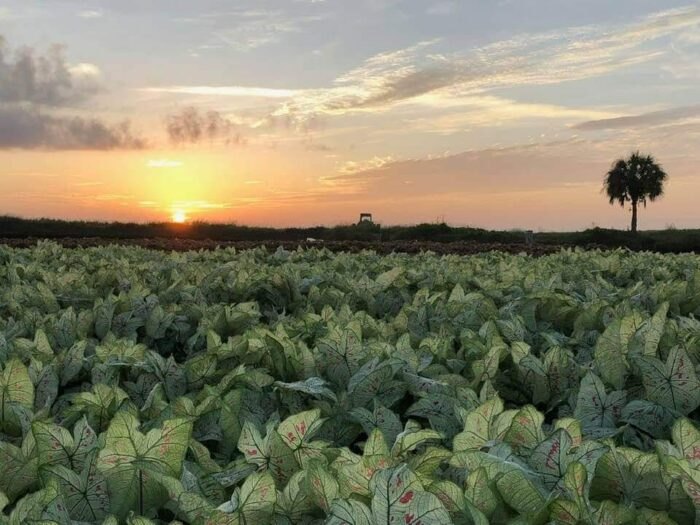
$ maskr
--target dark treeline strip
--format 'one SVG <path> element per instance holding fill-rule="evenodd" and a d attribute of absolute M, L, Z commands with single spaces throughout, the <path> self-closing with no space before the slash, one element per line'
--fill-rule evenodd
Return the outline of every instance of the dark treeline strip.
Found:
<path fill-rule="evenodd" d="M 0 216 L 0 237 L 16 239 L 29 238 L 44 238 L 165 239 L 183 239 L 225 241 L 282 241 L 301 242 L 310 238 L 327 241 L 362 241 L 371 242 L 428 241 L 442 243 L 463 242 L 525 244 L 527 235 L 521 230 L 497 231 L 468 227 L 455 227 L 442 223 L 421 224 L 408 226 L 383 226 L 371 223 L 340 225 L 331 227 L 321 226 L 301 228 L 276 228 L 200 222 L 177 224 L 167 222 L 149 223 L 134 223 L 60 220 L 54 219 L 27 219 L 9 216 Z M 645 250 L 663 252 L 700 252 L 700 230 L 690 230 L 672 229 L 640 232 L 633 234 L 627 231 L 597 228 L 576 232 L 539 232 L 534 234 L 533 239 L 536 244 L 611 248 L 624 247 L 635 250 Z"/>

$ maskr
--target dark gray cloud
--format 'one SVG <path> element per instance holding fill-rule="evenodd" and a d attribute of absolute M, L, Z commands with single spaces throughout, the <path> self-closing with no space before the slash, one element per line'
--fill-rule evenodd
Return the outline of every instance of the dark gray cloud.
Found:
<path fill-rule="evenodd" d="M 112 125 L 105 124 L 101 120 L 92 118 L 58 116 L 45 113 L 35 107 L 20 105 L 0 106 L 0 149 L 36 149 L 59 150 L 94 150 L 139 149 L 147 146 L 145 141 L 132 133 L 128 122 Z"/>
<path fill-rule="evenodd" d="M 101 90 L 99 83 L 99 69 L 91 64 L 69 64 L 66 60 L 63 46 L 55 45 L 42 54 L 26 46 L 11 53 L 2 35 L 0 38 L 0 149 L 94 150 L 139 149 L 147 146 L 146 142 L 132 132 L 128 122 L 109 124 L 98 118 L 66 115 L 60 110 L 85 103 Z"/>
<path fill-rule="evenodd" d="M 99 81 L 99 70 L 94 66 L 87 64 L 70 65 L 66 62 L 63 46 L 54 45 L 43 55 L 28 47 L 21 48 L 13 52 L 9 51 L 4 38 L 0 35 L 0 103 L 29 103 L 50 106 L 62 106 L 80 104 L 95 95 L 100 90 Z"/>
<path fill-rule="evenodd" d="M 575 129 L 588 131 L 614 129 L 646 128 L 675 122 L 695 117 L 700 116 L 700 105 L 693 105 L 646 113 L 637 115 L 606 119 L 587 121 L 574 126 Z"/>
<path fill-rule="evenodd" d="M 197 108 L 189 107 L 183 109 L 176 113 L 166 116 L 166 131 L 171 142 L 176 145 L 197 144 L 206 141 L 223 141 L 228 144 L 241 144 L 245 141 L 236 124 L 217 111 L 200 112 Z"/>

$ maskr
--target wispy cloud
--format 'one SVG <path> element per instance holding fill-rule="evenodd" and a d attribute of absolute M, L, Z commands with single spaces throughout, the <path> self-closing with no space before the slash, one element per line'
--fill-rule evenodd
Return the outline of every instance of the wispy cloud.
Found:
<path fill-rule="evenodd" d="M 593 78 L 664 57 L 672 52 L 662 46 L 648 46 L 651 41 L 692 33 L 700 27 L 700 6 L 658 12 L 621 26 L 585 26 L 544 33 L 522 35 L 463 52 L 440 52 L 450 44 L 440 40 L 423 41 L 407 48 L 376 54 L 358 67 L 338 76 L 330 87 L 292 90 L 257 87 L 179 86 L 147 89 L 194 95 L 281 98 L 279 105 L 260 118 L 256 127 L 274 126 L 282 122 L 286 128 L 306 131 L 328 116 L 359 112 L 379 113 L 401 105 L 413 104 L 435 109 L 453 109 L 452 114 L 439 124 L 443 131 L 491 118 L 501 121 L 525 118 L 550 118 L 600 120 L 619 117 L 616 113 L 584 108 L 573 108 L 551 104 L 530 104 L 491 95 L 495 89 L 560 83 Z M 247 17 L 254 20 L 270 16 L 268 12 L 253 12 Z M 466 109 L 468 114 L 454 115 L 457 107 Z M 431 7 L 445 9 L 439 2 Z"/>
<path fill-rule="evenodd" d="M 85 19 L 93 19 L 102 18 L 104 15 L 103 11 L 99 10 L 90 9 L 86 10 L 78 11 L 77 16 Z"/>
<path fill-rule="evenodd" d="M 182 161 L 162 158 L 164 159 L 152 159 L 147 162 L 147 167 L 152 168 L 160 169 L 167 168 L 176 168 L 181 167 L 185 164 Z"/>
<path fill-rule="evenodd" d="M 643 128 L 656 126 L 683 121 L 700 117 L 700 104 L 691 106 L 677 107 L 659 111 L 655 111 L 636 115 L 594 120 L 583 122 L 574 126 L 575 129 L 582 130 L 596 130 L 619 129 Z"/>
<path fill-rule="evenodd" d="M 138 91 L 150 93 L 168 93 L 184 95 L 218 96 L 229 97 L 258 98 L 290 98 L 300 93 L 300 90 L 280 89 L 257 87 L 231 86 L 166 86 L 162 87 L 156 87 L 140 88 Z"/>
<path fill-rule="evenodd" d="M 245 144 L 245 139 L 241 134 L 236 123 L 227 118 L 217 111 L 200 112 L 197 108 L 189 107 L 169 115 L 166 120 L 166 130 L 171 142 L 177 145 L 197 144 L 207 140 L 211 142 L 222 141 L 227 144 Z"/>
<path fill-rule="evenodd" d="M 238 50 L 247 51 L 280 42 L 286 34 L 301 33 L 307 25 L 324 20 L 326 15 L 320 14 L 296 14 L 277 9 L 234 9 L 230 11 L 205 13 L 193 18 L 179 19 L 183 22 L 204 25 L 212 27 L 212 38 L 202 46 L 210 46 L 218 44 L 223 44 Z"/>
<path fill-rule="evenodd" d="M 105 123 L 96 118 L 68 117 L 51 115 L 35 108 L 23 106 L 0 106 L 0 149 L 85 150 L 144 149 L 147 145 L 146 141 L 133 133 L 128 122 L 114 125 Z"/>
<path fill-rule="evenodd" d="M 305 92 L 286 107 L 286 111 L 338 113 L 368 109 L 374 110 L 432 94 L 432 98 L 423 99 L 439 105 L 441 98 L 475 94 L 487 90 L 511 86 L 552 84 L 595 77 L 635 64 L 646 62 L 659 57 L 662 51 L 647 49 L 644 44 L 653 40 L 696 28 L 700 23 L 700 7 L 690 7 L 658 13 L 622 27 L 617 28 L 588 26 L 541 34 L 530 34 L 495 43 L 464 53 L 438 53 L 434 51 L 438 41 L 421 42 L 406 49 L 376 55 L 357 68 L 338 78 L 332 88 Z"/>
<path fill-rule="evenodd" d="M 345 175 L 380 169 L 386 166 L 397 162 L 397 159 L 392 156 L 388 156 L 382 157 L 376 156 L 372 158 L 364 161 L 347 161 L 341 164 L 338 169 L 338 172 Z M 333 179 L 324 179 L 328 181 Z"/>

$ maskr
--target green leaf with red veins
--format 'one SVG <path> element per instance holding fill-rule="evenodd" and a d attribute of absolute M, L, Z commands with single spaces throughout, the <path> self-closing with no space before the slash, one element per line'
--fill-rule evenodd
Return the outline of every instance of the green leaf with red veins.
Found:
<path fill-rule="evenodd" d="M 339 386 L 345 387 L 351 377 L 359 368 L 365 354 L 362 347 L 362 329 L 358 322 L 351 322 L 344 329 L 334 328 L 327 337 L 317 343 L 318 350 L 321 355 L 321 366 L 325 366 L 325 376 Z"/>
<path fill-rule="evenodd" d="M 82 471 L 78 474 L 62 465 L 56 464 L 46 467 L 45 471 L 49 479 L 57 480 L 61 488 L 64 502 L 72 519 L 84 522 L 94 522 L 102 519 L 107 515 L 109 507 L 109 499 L 107 483 L 103 476 L 96 469 L 97 454 L 95 450 L 86 460 Z"/>
<path fill-rule="evenodd" d="M 260 523 L 267 523 L 272 515 L 277 498 L 277 494 L 274 481 L 272 477 L 269 473 L 255 473 L 246 479 L 241 489 L 239 499 L 239 504 L 236 512 L 240 517 L 240 523 L 245 524 L 254 525 Z"/>
<path fill-rule="evenodd" d="M 647 454 L 634 449 L 613 447 L 602 456 L 597 464 L 590 492 L 591 498 L 597 500 L 609 499 L 615 501 L 623 501 L 628 504 L 640 507 L 666 508 L 668 503 L 668 492 L 664 483 L 658 457 L 653 454 Z"/>
<path fill-rule="evenodd" d="M 521 470 L 529 475 L 535 475 L 528 465 L 526 465 L 520 457 L 514 454 L 510 446 L 504 443 L 500 443 L 487 451 L 477 450 L 467 451 L 455 453 L 450 460 L 450 465 L 459 468 L 466 468 L 469 472 L 480 467 L 485 467 L 488 473 L 489 479 L 493 479 L 499 474 L 508 472 L 512 470 Z"/>
<path fill-rule="evenodd" d="M 440 480 L 430 484 L 428 491 L 436 496 L 450 514 L 456 514 L 462 512 L 465 508 L 466 503 L 464 491 L 452 481 Z"/>
<path fill-rule="evenodd" d="M 283 515 L 293 523 L 298 523 L 302 521 L 303 516 L 312 512 L 315 507 L 314 503 L 307 490 L 305 481 L 306 475 L 306 471 L 299 471 L 293 475 L 278 497 L 276 505 L 276 513 Z"/>
<path fill-rule="evenodd" d="M 414 432 L 406 431 L 399 434 L 393 447 L 392 448 L 391 453 L 394 458 L 403 458 L 409 453 L 414 451 L 419 447 L 431 443 L 439 442 L 442 438 L 442 435 L 434 430 L 430 429 L 422 429 Z"/>
<path fill-rule="evenodd" d="M 587 522 L 582 522 L 581 517 L 582 511 L 574 501 L 563 499 L 557 499 L 551 503 L 549 507 L 550 519 L 555 523 L 559 525 L 577 525 Z"/>
<path fill-rule="evenodd" d="M 268 439 L 269 447 L 269 456 L 268 467 L 279 487 L 284 487 L 293 474 L 299 469 L 299 463 L 295 457 L 294 451 L 288 447 L 284 441 L 277 432 L 271 431 Z M 307 452 L 311 449 L 305 450 Z"/>
<path fill-rule="evenodd" d="M 623 407 L 625 406 L 627 395 L 625 391 L 614 391 L 607 394 L 603 382 L 590 371 L 581 381 L 574 415 L 581 423 L 584 433 L 593 437 L 602 436 L 614 432 L 618 420 L 621 416 Z"/>
<path fill-rule="evenodd" d="M 384 406 L 379 402 L 375 400 L 373 412 L 371 412 L 365 408 L 355 408 L 350 413 L 350 417 L 361 425 L 366 434 L 369 434 L 376 428 L 380 429 L 384 435 L 388 443 L 393 443 L 398 435 L 402 430 L 402 426 L 400 418 L 392 411 Z"/>
<path fill-rule="evenodd" d="M 572 445 L 571 439 L 567 432 L 563 430 L 558 430 L 548 439 L 539 444 L 533 451 L 527 462 L 539 473 L 546 487 L 551 490 L 557 486 L 563 477 L 568 466 L 567 457 L 569 451 Z"/>
<path fill-rule="evenodd" d="M 501 399 L 497 397 L 489 400 L 475 409 L 469 412 L 465 418 L 464 431 L 454 436 L 453 449 L 456 452 L 471 450 L 477 450 L 496 437 L 492 425 L 497 417 L 503 410 L 503 403 Z"/>
<path fill-rule="evenodd" d="M 607 327 L 596 343 L 594 355 L 598 372 L 606 383 L 618 389 L 623 389 L 629 370 L 626 356 L 628 352 L 630 341 L 642 324 L 643 320 L 638 312 L 624 317 L 616 319 Z"/>
<path fill-rule="evenodd" d="M 336 499 L 333 503 L 327 520 L 325 525 L 374 525 L 372 515 L 370 510 L 366 505 L 356 500 L 344 500 Z"/>
<path fill-rule="evenodd" d="M 306 486 L 306 490 L 310 495 L 316 506 L 320 508 L 327 513 L 329 512 L 333 501 L 338 497 L 339 487 L 338 483 L 335 478 L 320 461 L 313 461 L 305 471 L 306 475 L 305 482 Z"/>
<path fill-rule="evenodd" d="M 23 498 L 18 502 L 7 520 L 8 525 L 21 525 L 32 523 L 39 525 L 47 525 L 71 523 L 71 520 L 65 507 L 62 496 L 57 483 L 50 483 L 43 489 L 33 493 Z"/>
<path fill-rule="evenodd" d="M 0 375 L 0 431 L 15 436 L 20 436 L 22 431 L 21 420 L 18 409 L 32 410 L 34 402 L 34 388 L 26 366 L 16 359 L 12 359 L 5 364 Z"/>
<path fill-rule="evenodd" d="M 496 484 L 501 497 L 509 506 L 531 522 L 538 522 L 535 518 L 543 511 L 546 504 L 546 500 L 539 488 L 519 470 L 512 470 L 497 479 Z"/>
<path fill-rule="evenodd" d="M 157 476 L 165 474 L 179 479 L 192 428 L 191 422 L 186 419 L 172 419 L 164 421 L 162 428 L 151 430 L 145 435 L 138 431 L 138 422 L 135 417 L 125 412 L 119 412 L 115 416 L 104 436 L 105 444 L 99 455 L 98 468 L 106 477 L 111 497 L 111 512 L 124 518 L 130 510 L 137 509 L 141 515 L 165 503 L 167 494 L 157 480 Z"/>
<path fill-rule="evenodd" d="M 0 475 L 0 493 L 4 492 L 11 502 L 14 502 L 16 498 L 24 494 L 26 490 L 33 486 L 38 484 L 38 461 L 35 454 L 30 454 L 24 450 L 28 447 L 17 447 L 8 442 L 0 441 L 0 465 L 2 465 L 2 475 Z M 32 435 L 28 434 L 24 441 L 27 442 Z"/>
<path fill-rule="evenodd" d="M 511 422 L 510 426 L 503 437 L 503 441 L 511 445 L 511 447 L 521 453 L 524 457 L 541 442 L 544 437 L 542 426 L 545 417 L 533 405 L 527 405 L 516 412 Z"/>
<path fill-rule="evenodd" d="M 373 495 L 371 506 L 375 525 L 393 525 L 397 524 L 410 525 L 439 525 L 452 523 L 449 514 L 440 501 L 435 495 L 425 492 L 417 477 L 410 471 L 407 465 L 401 465 L 395 468 L 378 471 L 373 477 L 370 484 L 370 490 Z"/>
<path fill-rule="evenodd" d="M 97 436 L 87 422 L 86 418 L 82 418 L 76 424 L 72 435 L 61 426 L 39 422 L 33 422 L 32 427 L 32 433 L 36 442 L 37 453 L 40 466 L 53 465 L 62 465 L 70 469 L 80 472 L 83 468 L 86 458 L 97 445 Z"/>
<path fill-rule="evenodd" d="M 676 421 L 673 427 L 672 434 L 674 444 L 678 447 L 682 454 L 691 464 L 697 468 L 700 464 L 700 432 L 689 419 L 684 418 Z"/>
<path fill-rule="evenodd" d="M 238 449 L 243 453 L 246 460 L 250 463 L 261 466 L 267 465 L 269 454 L 269 445 L 268 440 L 263 438 L 255 425 L 249 421 L 246 421 L 241 431 L 238 443 Z"/>
<path fill-rule="evenodd" d="M 466 483 L 465 497 L 480 511 L 487 517 L 491 518 L 499 506 L 502 502 L 498 494 L 492 490 L 487 470 L 483 467 L 480 467 L 470 473 L 467 478 Z"/>
<path fill-rule="evenodd" d="M 636 524 L 636 510 L 624 504 L 620 504 L 607 500 L 601 503 L 595 513 L 595 523 L 598 525 L 629 525 Z"/>
<path fill-rule="evenodd" d="M 566 431 L 569 435 L 571 437 L 573 446 L 579 446 L 583 440 L 581 428 L 579 421 L 573 418 L 563 418 L 555 421 L 554 430 L 562 429 Z"/>
<path fill-rule="evenodd" d="M 326 446 L 321 442 L 312 443 L 311 440 L 320 428 L 325 419 L 320 418 L 320 409 L 315 409 L 308 411 L 302 412 L 289 417 L 279 424 L 277 431 L 286 445 L 293 451 L 298 463 L 303 466 L 307 460 L 317 457 L 321 454 L 320 450 Z"/>
<path fill-rule="evenodd" d="M 636 364 L 640 371 L 646 394 L 648 400 L 687 415 L 700 405 L 700 384 L 695 373 L 694 366 L 687 354 L 681 347 L 677 346 L 672 348 L 665 364 L 656 358 L 642 357 L 636 360 Z"/>

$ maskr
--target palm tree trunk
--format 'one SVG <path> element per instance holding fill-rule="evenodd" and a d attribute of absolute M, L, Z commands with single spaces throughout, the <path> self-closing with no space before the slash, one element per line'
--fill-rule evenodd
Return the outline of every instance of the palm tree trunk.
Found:
<path fill-rule="evenodd" d="M 631 232 L 636 234 L 637 230 L 638 216 L 637 201 L 632 201 L 632 211 Z"/>

